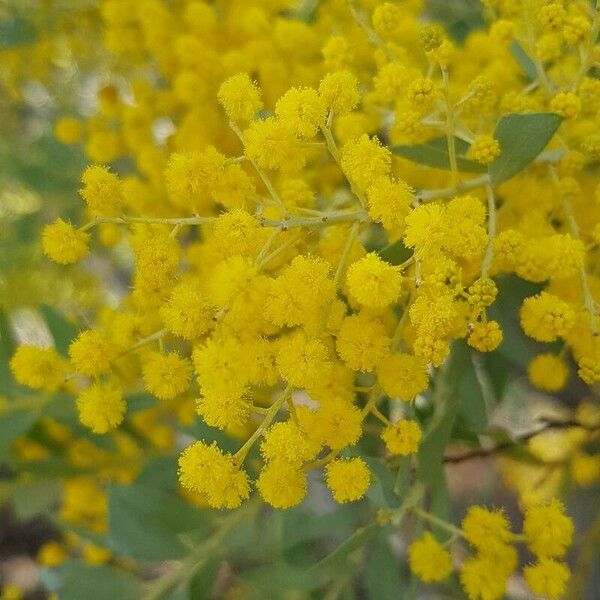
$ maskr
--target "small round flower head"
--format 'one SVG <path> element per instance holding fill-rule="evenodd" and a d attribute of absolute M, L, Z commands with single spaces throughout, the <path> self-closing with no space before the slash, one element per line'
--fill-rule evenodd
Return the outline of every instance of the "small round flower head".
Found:
<path fill-rule="evenodd" d="M 214 225 L 214 236 L 215 244 L 224 256 L 240 255 L 254 257 L 260 250 L 268 234 L 260 225 L 259 222 L 253 215 L 242 209 L 235 209 L 219 215 Z"/>
<path fill-rule="evenodd" d="M 84 172 L 81 180 L 84 186 L 80 191 L 81 196 L 85 201 L 91 214 L 95 216 L 114 216 L 120 213 L 122 201 L 122 194 L 121 183 L 117 175 L 110 172 L 108 168 L 100 165 L 94 165 L 87 168 Z"/>
<path fill-rule="evenodd" d="M 571 475 L 575 483 L 580 486 L 588 486 L 593 484 L 600 480 L 600 457 L 596 455 L 591 455 L 584 453 L 578 453 L 572 457 L 570 468 Z"/>
<path fill-rule="evenodd" d="M 50 392 L 56 391 L 64 381 L 67 373 L 67 363 L 57 352 L 54 348 L 42 348 L 31 345 L 23 345 L 18 347 L 10 362 L 10 368 L 17 382 L 33 389 L 38 389 Z"/>
<path fill-rule="evenodd" d="M 386 426 L 382 431 L 381 436 L 386 445 L 387 450 L 392 454 L 406 456 L 416 453 L 422 436 L 421 429 L 416 421 L 408 419 L 401 419 L 394 424 Z"/>
<path fill-rule="evenodd" d="M 498 562 L 495 557 L 484 554 L 479 554 L 466 560 L 461 567 L 460 580 L 463 588 L 469 600 L 500 600 L 504 596 L 507 580 L 510 572 L 507 572 L 506 567 Z"/>
<path fill-rule="evenodd" d="M 244 132 L 244 145 L 247 158 L 256 162 L 260 168 L 272 170 L 284 170 L 291 171 L 303 165 L 304 161 L 303 155 L 299 153 L 298 141 L 290 128 L 280 120 L 272 117 L 266 119 L 253 121 Z"/>
<path fill-rule="evenodd" d="M 485 322 L 479 322 L 475 323 L 467 341 L 470 346 L 481 352 L 490 352 L 496 349 L 501 343 L 503 338 L 503 334 L 498 323 L 495 321 L 487 321 Z"/>
<path fill-rule="evenodd" d="M 346 114 L 353 110 L 358 104 L 360 97 L 358 91 L 358 81 L 353 73 L 346 70 L 341 70 L 326 75 L 319 84 L 319 93 L 325 104 L 329 110 L 333 111 L 334 115 L 339 116 Z"/>
<path fill-rule="evenodd" d="M 530 506 L 525 510 L 525 517 L 523 527 L 523 532 L 527 539 L 529 548 L 539 557 L 562 557 L 571 543 L 574 529 L 572 520 L 564 514 L 564 507 L 560 501 L 553 499 L 550 503 Z"/>
<path fill-rule="evenodd" d="M 400 26 L 402 21 L 402 12 L 399 6 L 391 2 L 385 2 L 378 5 L 373 12 L 371 20 L 374 30 L 381 36 L 386 39 L 394 35 Z"/>
<path fill-rule="evenodd" d="M 297 465 L 288 463 L 280 460 L 275 460 L 265 465 L 261 471 L 258 479 L 256 483 L 257 488 L 264 501 L 275 508 L 286 509 L 300 504 L 306 495 L 307 487 L 306 475 Z"/>
<path fill-rule="evenodd" d="M 196 282 L 192 281 L 183 281 L 175 287 L 166 303 L 160 310 L 160 314 L 166 327 L 174 334 L 188 340 L 195 340 L 206 334 L 213 326 L 213 316 L 216 309 L 202 294 Z"/>
<path fill-rule="evenodd" d="M 578 96 L 572 92 L 560 92 L 551 99 L 550 106 L 551 110 L 566 119 L 574 119 L 579 113 L 581 109 L 581 102 Z"/>
<path fill-rule="evenodd" d="M 302 139 L 314 137 L 318 131 L 320 125 L 324 124 L 326 108 L 325 102 L 315 89 L 311 88 L 290 88 L 278 101 L 275 107 L 275 112 L 280 121 L 291 129 L 295 135 Z"/>
<path fill-rule="evenodd" d="M 478 278 L 468 289 L 468 303 L 479 308 L 484 308 L 490 306 L 494 301 L 498 292 L 496 285 L 492 279 L 488 278 Z"/>
<path fill-rule="evenodd" d="M 564 301 L 558 297 L 546 292 L 541 292 L 540 294 L 525 299 L 520 310 L 520 320 L 521 326 L 526 334 L 537 341 L 544 342 L 550 342 L 567 333 L 572 327 L 575 321 L 575 314 L 572 308 Z"/>
<path fill-rule="evenodd" d="M 348 367 L 357 371 L 372 371 L 379 362 L 389 353 L 390 339 L 382 323 L 378 320 L 365 313 L 359 313 L 345 318 L 341 326 L 337 336 L 336 348 L 339 355 Z"/>
<path fill-rule="evenodd" d="M 345 144 L 342 150 L 341 159 L 341 166 L 348 178 L 362 190 L 366 189 L 369 185 L 379 178 L 387 176 L 391 167 L 391 153 L 386 147 L 382 146 L 377 138 L 370 138 L 365 134 L 360 137 Z"/>
<path fill-rule="evenodd" d="M 324 445 L 334 450 L 338 450 L 357 443 L 362 433 L 362 415 L 360 410 L 349 401 L 341 398 L 330 398 L 322 404 L 316 412 L 316 417 L 311 434 Z"/>
<path fill-rule="evenodd" d="M 450 554 L 433 536 L 430 532 L 425 532 L 421 538 L 411 543 L 408 550 L 410 570 L 425 583 L 436 582 L 444 580 L 452 571 L 452 558 Z"/>
<path fill-rule="evenodd" d="M 494 161 L 499 156 L 501 151 L 499 143 L 492 135 L 481 135 L 474 139 L 469 150 L 469 155 L 480 164 L 487 165 Z"/>
<path fill-rule="evenodd" d="M 126 404 L 123 398 L 121 389 L 112 383 L 96 383 L 80 393 L 76 399 L 76 403 L 81 423 L 92 430 L 93 433 L 100 434 L 105 434 L 120 425 L 123 420 L 126 409 Z"/>
<path fill-rule="evenodd" d="M 562 30 L 563 37 L 566 43 L 572 46 L 576 46 L 585 42 L 586 38 L 589 34 L 590 21 L 586 18 L 581 16 L 574 16 L 567 19 Z"/>
<path fill-rule="evenodd" d="M 384 308 L 396 302 L 400 296 L 402 284 L 400 272 L 398 268 L 384 261 L 375 253 L 370 253 L 350 266 L 347 273 L 347 282 L 349 291 L 352 297 L 362 305 L 369 308 Z"/>
<path fill-rule="evenodd" d="M 114 352 L 108 340 L 103 334 L 96 330 L 87 330 L 81 332 L 76 339 L 69 345 L 69 356 L 74 367 L 77 372 L 93 377 L 97 377 L 110 371 L 112 361 L 114 357 Z"/>
<path fill-rule="evenodd" d="M 377 374 L 379 383 L 386 394 L 391 398 L 397 398 L 404 401 L 410 401 L 417 395 L 421 393 L 427 388 L 428 382 L 426 367 L 420 358 L 410 354 L 400 353 L 395 353 L 387 356 L 377 365 Z"/>
<path fill-rule="evenodd" d="M 492 511 L 480 506 L 470 506 L 462 523 L 463 533 L 470 544 L 482 552 L 493 552 L 497 545 L 509 542 L 511 538 L 511 533 L 509 529 L 509 523 L 503 511 L 502 510 Z"/>
<path fill-rule="evenodd" d="M 218 99 L 225 111 L 229 119 L 233 121 L 248 121 L 252 119 L 256 113 L 263 108 L 263 104 L 260 90 L 247 73 L 239 73 L 224 81 L 221 85 L 218 91 Z"/>
<path fill-rule="evenodd" d="M 144 382 L 146 389 L 157 397 L 164 400 L 171 400 L 184 392 L 188 389 L 192 371 L 192 366 L 188 359 L 181 358 L 176 352 L 171 352 L 164 354 L 157 352 L 151 352 L 145 359 L 142 370 Z"/>
<path fill-rule="evenodd" d="M 529 364 L 527 370 L 529 378 L 533 385 L 539 389 L 550 392 L 556 392 L 561 390 L 566 384 L 569 372 L 568 368 L 564 361 L 554 354 L 549 353 L 545 353 L 536 356 Z"/>
<path fill-rule="evenodd" d="M 212 190 L 216 185 L 223 172 L 225 164 L 225 157 L 212 146 L 207 146 L 204 150 L 179 153 L 172 154 L 168 162 L 164 175 L 166 188 L 172 202 L 176 207 L 190 211 L 206 209 L 210 204 L 210 198 Z"/>
<path fill-rule="evenodd" d="M 187 447 L 179 457 L 179 481 L 185 489 L 203 494 L 212 508 L 237 508 L 249 495 L 249 484 L 246 472 L 237 465 L 233 456 L 222 452 L 215 442 L 211 445 L 198 441 Z"/>
<path fill-rule="evenodd" d="M 245 388 L 241 390 L 229 389 L 216 389 L 207 385 L 206 387 L 202 381 L 201 387 L 202 391 L 202 395 L 198 400 L 196 406 L 197 413 L 199 414 L 207 425 L 223 430 L 239 428 L 247 423 L 251 403 L 248 399 Z"/>
<path fill-rule="evenodd" d="M 416 337 L 413 343 L 413 350 L 414 354 L 427 364 L 431 364 L 435 367 L 439 367 L 444 362 L 450 351 L 450 347 L 448 341 L 443 339 L 439 339 L 429 332 L 426 332 Z"/>
<path fill-rule="evenodd" d="M 430 24 L 423 27 L 419 33 L 419 38 L 420 46 L 427 52 L 431 52 L 440 47 L 443 41 L 443 33 L 439 25 L 435 24 Z"/>
<path fill-rule="evenodd" d="M 393 232 L 404 229 L 405 219 L 409 212 L 414 196 L 413 190 L 402 180 L 396 181 L 387 177 L 382 177 L 371 184 L 366 190 L 366 194 L 369 206 L 369 215 L 372 220 L 376 222 L 381 223 L 386 230 Z"/>
<path fill-rule="evenodd" d="M 68 553 L 63 543 L 52 540 L 45 543 L 39 548 L 37 555 L 37 561 L 40 565 L 51 568 L 57 567 L 66 561 L 68 557 Z"/>
<path fill-rule="evenodd" d="M 434 82 L 428 78 L 419 78 L 412 81 L 409 85 L 407 91 L 407 99 L 416 107 L 425 108 L 431 105 L 437 96 L 437 90 Z"/>
<path fill-rule="evenodd" d="M 534 594 L 552 600 L 557 600 L 563 597 L 570 577 L 570 571 L 568 567 L 565 563 L 546 557 L 541 557 L 536 564 L 524 566 L 524 574 L 527 584 Z"/>
<path fill-rule="evenodd" d="M 336 459 L 328 463 L 325 469 L 325 476 L 327 487 L 331 490 L 334 500 L 339 503 L 345 503 L 360 500 L 365 494 L 370 484 L 371 476 L 367 465 L 362 458 L 355 458 L 351 459 Z"/>
<path fill-rule="evenodd" d="M 71 145 L 78 144 L 81 140 L 84 130 L 82 123 L 79 119 L 68 117 L 63 117 L 56 121 L 54 128 L 54 135 L 61 143 Z"/>
<path fill-rule="evenodd" d="M 90 238 L 89 234 L 78 230 L 69 223 L 59 218 L 54 223 L 46 225 L 42 232 L 42 249 L 45 255 L 56 263 L 66 265 L 76 263 L 87 255 L 89 251 L 88 245 Z"/>
<path fill-rule="evenodd" d="M 406 229 L 404 235 L 404 241 L 407 247 L 412 248 L 420 255 L 437 250 L 440 246 L 444 238 L 446 231 L 446 217 L 444 207 L 438 203 L 421 204 L 421 205 L 410 211 L 406 219 Z"/>
<path fill-rule="evenodd" d="M 552 31 L 560 31 L 567 16 L 567 13 L 562 3 L 563 2 L 554 1 L 541 7 L 539 13 L 538 18 L 544 27 Z"/>
<path fill-rule="evenodd" d="M 276 423 L 269 428 L 264 434 L 264 438 L 260 446 L 260 451 L 263 458 L 266 462 L 270 461 L 281 460 L 291 464 L 301 464 L 313 458 L 321 448 L 315 446 L 308 437 L 300 426 L 290 420 L 288 421 Z"/>
<path fill-rule="evenodd" d="M 316 339 L 308 339 L 302 334 L 295 334 L 281 341 L 277 358 L 277 368 L 282 378 L 295 387 L 300 388 L 308 388 L 317 378 L 326 377 L 331 365 L 327 349 L 323 343 Z"/>
<path fill-rule="evenodd" d="M 583 381 L 589 385 L 592 385 L 600 381 L 600 360 L 592 356 L 584 356 L 578 360 L 578 375 Z"/>

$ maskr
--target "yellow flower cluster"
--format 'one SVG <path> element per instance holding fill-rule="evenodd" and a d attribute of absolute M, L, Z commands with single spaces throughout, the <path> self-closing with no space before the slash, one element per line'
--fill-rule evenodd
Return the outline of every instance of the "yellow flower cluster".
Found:
<path fill-rule="evenodd" d="M 425 427 L 434 431 L 438 412 L 431 421 L 416 408 L 431 401 L 431 389 L 453 348 L 465 344 L 473 354 L 496 352 L 506 335 L 493 311 L 504 298 L 501 282 L 521 278 L 537 290 L 511 310 L 526 336 L 540 343 L 560 342 L 560 355 L 547 348 L 534 357 L 527 371 L 533 385 L 550 393 L 562 390 L 569 380 L 568 356 L 577 363 L 579 377 L 590 386 L 600 382 L 598 241 L 600 202 L 596 165 L 600 156 L 600 85 L 593 69 L 598 66 L 598 10 L 591 15 L 582 2 L 521 2 L 488 0 L 489 27 L 471 32 L 460 47 L 437 24 L 423 25 L 421 2 L 321 1 L 308 20 L 299 17 L 291 1 L 101 0 L 100 10 L 109 82 L 97 91 L 97 112 L 86 120 L 63 116 L 55 125 L 55 135 L 64 144 L 81 144 L 91 164 L 81 176 L 82 226 L 60 218 L 45 226 L 40 243 L 45 256 L 63 266 L 94 259 L 98 243 L 127 284 L 71 343 L 66 358 L 54 349 L 23 345 L 13 355 L 10 365 L 18 383 L 47 392 L 63 389 L 74 394 L 80 422 L 96 434 L 113 433 L 123 421 L 158 447 L 179 451 L 179 481 L 185 492 L 214 508 L 237 508 L 256 491 L 273 508 L 298 506 L 307 494 L 309 473 L 317 471 L 337 503 L 360 501 L 375 479 L 366 460 L 356 456 L 362 438 L 375 433 L 378 455 L 391 461 L 418 453 Z M 505 513 L 470 508 L 460 533 L 476 552 L 462 563 L 460 579 L 469 599 L 499 599 L 518 563 Z M 533 593 L 559 598 L 568 580 L 568 569 L 560 560 L 571 540 L 570 522 L 557 502 L 526 509 L 523 535 L 538 561 L 524 570 Z M 500 126 L 508 116 L 552 116 L 561 127 L 521 168 L 504 176 L 527 153 L 509 144 Z M 409 548 L 410 567 L 425 582 L 442 580 L 452 572 L 451 554 L 428 531 Z M 66 495 L 63 507 L 69 521 L 102 529 L 106 508 L 91 501 L 95 481 L 81 480 Z M 239 450 L 230 454 L 211 441 L 177 439 L 168 423 L 193 423 L 197 418 L 239 440 Z M 129 410 L 141 390 L 160 400 L 151 411 Z M 125 86 L 119 65 L 128 65 Z M 59 560 L 50 548 L 45 562 Z"/>
<path fill-rule="evenodd" d="M 465 540 L 476 553 L 464 560 L 460 568 L 460 581 L 469 600 L 497 600 L 504 597 L 508 578 L 517 569 L 518 559 L 513 543 L 524 542 L 536 557 L 536 563 L 525 566 L 524 571 L 525 580 L 534 594 L 545 598 L 554 599 L 562 597 L 571 573 L 567 565 L 560 561 L 572 541 L 573 523 L 564 513 L 561 503 L 553 499 L 551 503 L 543 505 L 532 505 L 526 508 L 522 535 L 511 533 L 509 521 L 502 510 L 489 510 L 480 506 L 473 506 L 469 508 L 460 528 L 448 527 L 450 533 Z M 411 569 L 423 582 L 435 582 L 445 580 L 453 570 L 451 554 L 429 531 L 409 546 L 409 560 Z"/>

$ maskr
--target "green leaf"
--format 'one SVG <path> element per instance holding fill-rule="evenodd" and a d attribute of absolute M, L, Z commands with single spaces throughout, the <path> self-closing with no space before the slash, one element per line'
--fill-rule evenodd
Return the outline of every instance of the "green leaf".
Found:
<path fill-rule="evenodd" d="M 412 251 L 405 247 L 401 239 L 383 248 L 377 252 L 382 259 L 393 265 L 399 265 L 403 263 L 412 255 Z"/>
<path fill-rule="evenodd" d="M 217 556 L 208 559 L 201 569 L 199 569 L 191 579 L 189 583 L 189 600 L 210 600 L 213 596 L 212 591 L 215 579 L 216 579 L 219 567 L 221 563 L 221 558 Z"/>
<path fill-rule="evenodd" d="M 60 577 L 58 584 L 59 596 L 61 600 L 106 600 L 112 598 L 120 600 L 139 600 L 141 593 L 141 587 L 139 581 L 127 572 L 106 566 L 91 566 L 81 563 L 69 561 L 59 569 Z"/>
<path fill-rule="evenodd" d="M 140 560 L 154 561 L 179 558 L 187 554 L 187 549 L 179 536 L 185 533 L 205 527 L 210 530 L 205 516 L 176 495 L 147 486 L 135 484 L 131 486 L 115 485 L 109 488 L 108 494 L 109 504 L 109 539 L 111 548 L 116 552 Z"/>
<path fill-rule="evenodd" d="M 475 369 L 472 352 L 468 352 L 458 388 L 458 393 L 460 397 L 460 404 L 459 415 L 467 427 L 474 433 L 481 433 L 486 430 L 488 422 L 488 409 L 483 391 Z"/>
<path fill-rule="evenodd" d="M 496 127 L 494 134 L 500 145 L 501 153 L 489 167 L 489 173 L 492 185 L 497 185 L 511 178 L 528 166 L 545 148 L 560 126 L 562 119 L 559 115 L 552 113 L 540 113 L 522 114 L 512 113 L 502 117 Z"/>
<path fill-rule="evenodd" d="M 15 344 L 10 329 L 9 321 L 4 312 L 0 310 L 0 394 L 12 395 L 15 391 L 17 386 L 9 366 L 10 360 L 15 350 Z"/>
<path fill-rule="evenodd" d="M 377 534 L 381 527 L 377 521 L 370 524 L 359 528 L 349 537 L 345 540 L 333 551 L 308 570 L 310 572 L 331 567 L 344 561 L 348 555 L 365 545 L 368 540 Z"/>
<path fill-rule="evenodd" d="M 450 161 L 449 157 L 446 137 L 442 136 L 428 141 L 422 144 L 412 145 L 397 145 L 390 148 L 393 153 L 417 163 L 431 167 L 442 169 L 450 170 Z M 469 144 L 460 138 L 455 137 L 455 146 L 457 154 L 457 165 L 459 170 L 468 172 L 481 173 L 485 172 L 485 166 L 464 157 L 469 148 Z"/>
<path fill-rule="evenodd" d="M 60 484 L 57 480 L 46 479 L 42 479 L 24 483 L 20 483 L 13 493 L 12 497 L 15 514 L 19 520 L 26 521 L 46 511 L 53 506 L 58 505 L 62 492 Z"/>
<path fill-rule="evenodd" d="M 398 506 L 398 498 L 394 493 L 394 477 L 390 469 L 377 458 L 367 457 L 363 457 L 371 472 L 372 478 L 372 482 L 366 493 L 366 497 L 374 504 L 378 507 L 385 508 L 389 508 Z"/>
<path fill-rule="evenodd" d="M 32 43 L 37 39 L 37 33 L 33 25 L 25 18 L 19 16 L 15 17 L 11 17 L 0 20 L 0 50 L 5 50 Z"/>
<path fill-rule="evenodd" d="M 0 415 L 0 458 L 5 458 L 13 444 L 18 438 L 26 434 L 32 427 L 39 415 L 35 410 L 18 410 L 10 411 Z"/>
<path fill-rule="evenodd" d="M 401 592 L 406 587 L 400 575 L 400 564 L 398 559 L 394 555 L 392 551 L 386 534 L 383 533 L 374 540 L 366 565 L 364 576 L 364 582 L 369 600 L 399 600 Z"/>
<path fill-rule="evenodd" d="M 49 330 L 53 337 L 57 350 L 66 357 L 68 348 L 72 340 L 76 337 L 78 329 L 75 325 L 64 318 L 60 313 L 50 306 L 42 305 L 40 311 L 44 317 Z"/>
<path fill-rule="evenodd" d="M 512 55 L 522 68 L 525 73 L 531 80 L 535 80 L 537 77 L 537 73 L 536 68 L 534 63 L 519 43 L 515 41 L 513 41 L 509 48 Z"/>

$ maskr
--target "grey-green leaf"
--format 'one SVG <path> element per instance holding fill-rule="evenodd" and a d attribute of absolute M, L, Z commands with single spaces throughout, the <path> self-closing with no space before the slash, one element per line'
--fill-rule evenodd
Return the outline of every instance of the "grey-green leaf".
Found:
<path fill-rule="evenodd" d="M 118 553 L 141 560 L 162 560 L 179 558 L 186 554 L 187 548 L 180 538 L 181 534 L 204 527 L 208 528 L 206 516 L 200 511 L 195 509 L 174 494 L 148 486 L 136 484 L 128 486 L 113 485 L 108 491 L 109 505 L 109 538 L 112 549 Z"/>
<path fill-rule="evenodd" d="M 494 136 L 500 143 L 501 153 L 498 157 L 489 167 L 489 173 L 492 185 L 497 185 L 511 178 L 528 166 L 545 148 L 560 126 L 562 119 L 559 115 L 552 113 L 539 113 L 523 114 L 511 113 L 501 118 L 495 129 Z"/>
<path fill-rule="evenodd" d="M 450 162 L 447 144 L 447 138 L 443 136 L 428 141 L 422 144 L 410 145 L 397 145 L 390 148 L 393 153 L 397 155 L 423 165 L 440 169 L 450 169 Z M 475 162 L 464 157 L 469 148 L 469 144 L 460 138 L 455 137 L 455 146 L 457 154 L 457 166 L 460 171 L 479 173 L 485 172 L 485 167 Z"/>
<path fill-rule="evenodd" d="M 511 53 L 515 59 L 519 64 L 525 73 L 531 80 L 535 80 L 537 76 L 536 68 L 534 63 L 519 43 L 515 41 L 509 47 Z"/>

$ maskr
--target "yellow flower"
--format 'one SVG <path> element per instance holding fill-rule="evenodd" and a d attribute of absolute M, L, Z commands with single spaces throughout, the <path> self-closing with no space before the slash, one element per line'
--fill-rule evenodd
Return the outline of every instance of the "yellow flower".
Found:
<path fill-rule="evenodd" d="M 119 215 L 122 203 L 122 192 L 121 183 L 117 175 L 110 172 L 108 168 L 100 165 L 92 165 L 86 169 L 82 176 L 81 182 L 85 185 L 80 191 L 81 196 L 85 201 L 91 214 L 102 216 L 115 216 Z"/>
<path fill-rule="evenodd" d="M 77 262 L 86 256 L 89 252 L 88 246 L 90 238 L 89 234 L 78 230 L 70 224 L 59 218 L 53 223 L 45 226 L 42 232 L 42 248 L 45 255 L 56 263 L 65 265 Z"/>
<path fill-rule="evenodd" d="M 369 469 L 363 459 L 359 458 L 351 459 L 336 459 L 327 464 L 325 470 L 326 482 L 328 487 L 332 492 L 333 497 L 336 502 L 341 503 L 356 501 L 362 498 L 365 494 L 369 486 L 371 478 Z"/>
<path fill-rule="evenodd" d="M 60 543 L 56 541 L 50 541 L 43 544 L 39 549 L 37 555 L 37 561 L 40 565 L 51 568 L 56 567 L 63 563 L 68 557 L 65 547 Z"/>
<path fill-rule="evenodd" d="M 493 553 L 495 548 L 500 544 L 504 544 L 510 541 L 511 535 L 508 521 L 503 510 L 492 511 L 480 506 L 470 506 L 462 523 L 462 528 L 466 539 L 481 552 Z"/>
<path fill-rule="evenodd" d="M 474 139 L 469 150 L 469 155 L 476 161 L 483 165 L 487 165 L 494 161 L 499 156 L 501 151 L 500 146 L 498 141 L 490 135 L 481 135 Z"/>
<path fill-rule="evenodd" d="M 520 322 L 525 333 L 537 341 L 544 342 L 550 342 L 567 333 L 575 323 L 575 315 L 573 309 L 564 301 L 556 296 L 544 291 L 536 296 L 526 298 L 520 310 Z"/>
<path fill-rule="evenodd" d="M 551 99 L 550 106 L 551 110 L 566 119 L 574 119 L 578 115 L 581 108 L 581 102 L 578 96 L 572 92 L 560 92 Z"/>
<path fill-rule="evenodd" d="M 370 253 L 350 266 L 347 273 L 347 284 L 351 296 L 364 306 L 370 308 L 383 308 L 397 301 L 401 292 L 401 276 L 398 268 L 384 261 L 376 253 Z"/>
<path fill-rule="evenodd" d="M 245 121 L 251 120 L 257 112 L 261 110 L 263 106 L 260 90 L 256 84 L 252 81 L 247 73 L 239 73 L 224 81 L 221 85 L 218 91 L 218 98 L 224 109 L 229 119 L 234 121 L 238 120 Z"/>
<path fill-rule="evenodd" d="M 422 436 L 421 429 L 416 421 L 408 419 L 401 419 L 394 424 L 386 426 L 382 432 L 381 436 L 385 443 L 387 448 L 390 453 L 405 456 L 416 453 Z"/>
<path fill-rule="evenodd" d="M 122 394 L 122 390 L 112 383 L 96 383 L 87 389 L 81 392 L 76 399 L 76 404 L 79 414 L 79 419 L 81 423 L 92 430 L 95 434 L 104 434 L 117 427 L 123 421 L 126 409 L 126 404 Z"/>
<path fill-rule="evenodd" d="M 542 390 L 550 392 L 555 392 L 560 390 L 566 385 L 569 373 L 568 367 L 559 357 L 549 353 L 538 354 L 529 364 L 527 371 L 530 380 L 534 386 Z"/>
<path fill-rule="evenodd" d="M 77 338 L 69 345 L 69 356 L 76 371 L 86 375 L 96 377 L 110 371 L 111 367 L 111 362 L 114 358 L 114 353 L 110 343 L 104 335 L 96 330 L 87 330 L 81 332 Z"/>
<path fill-rule="evenodd" d="M 564 563 L 555 560 L 551 558 L 541 557 L 535 565 L 527 565 L 524 569 L 524 574 L 528 585 L 534 594 L 553 600 L 561 598 L 566 590 L 567 583 L 570 578 L 570 572 L 568 566 Z"/>
<path fill-rule="evenodd" d="M 331 367 L 327 349 L 321 341 L 314 339 L 308 339 L 302 334 L 295 334 L 281 341 L 277 357 L 277 368 L 282 378 L 292 385 L 298 388 L 307 388 L 318 378 L 327 376 L 327 372 Z"/>
<path fill-rule="evenodd" d="M 502 341 L 503 337 L 502 331 L 496 321 L 488 321 L 486 322 L 479 322 L 475 323 L 467 341 L 470 346 L 481 352 L 489 352 L 494 350 L 499 346 Z"/>
<path fill-rule="evenodd" d="M 325 102 L 315 89 L 311 88 L 290 88 L 278 101 L 275 107 L 275 112 L 280 121 L 286 125 L 301 139 L 314 137 L 317 133 L 320 126 L 324 124 L 326 107 Z"/>
<path fill-rule="evenodd" d="M 269 463 L 262 469 L 256 484 L 263 500 L 275 508 L 286 509 L 298 505 L 305 497 L 307 488 L 306 475 L 297 465 L 288 463 L 280 460 L 276 460 Z"/>
<path fill-rule="evenodd" d="M 17 381 L 25 386 L 50 392 L 56 391 L 64 381 L 67 374 L 67 362 L 58 354 L 54 348 L 42 348 L 31 345 L 24 345 L 18 347 L 10 362 L 10 367 Z"/>
<path fill-rule="evenodd" d="M 358 91 L 358 81 L 352 72 L 345 70 L 332 72 L 325 76 L 320 83 L 319 88 L 319 93 L 326 105 L 337 117 L 348 113 L 355 108 L 359 101 L 360 97 Z"/>
<path fill-rule="evenodd" d="M 341 159 L 341 165 L 347 177 L 361 190 L 365 190 L 371 183 L 380 178 L 388 175 L 391 167 L 391 153 L 386 147 L 382 146 L 377 138 L 370 138 L 365 134 L 360 137 L 345 144 L 342 150 Z"/>
<path fill-rule="evenodd" d="M 421 538 L 413 542 L 408 548 L 409 563 L 411 571 L 426 583 L 442 581 L 452 572 L 452 559 L 450 553 L 435 539 L 431 533 L 425 532 Z"/>
<path fill-rule="evenodd" d="M 564 514 L 564 508 L 560 501 L 553 499 L 550 503 L 530 506 L 526 508 L 523 528 L 523 532 L 527 539 L 529 548 L 539 557 L 560 557 L 564 555 L 571 542 L 574 529 L 572 520 Z"/>
<path fill-rule="evenodd" d="M 208 502 L 213 508 L 237 508 L 241 502 L 249 497 L 249 484 L 247 475 L 244 470 L 240 469 L 231 455 L 223 453 L 214 442 L 211 446 L 199 441 L 187 447 L 179 457 L 179 479 L 182 486 L 191 491 L 199 492 L 205 495 Z"/>
<path fill-rule="evenodd" d="M 192 367 L 189 360 L 181 358 L 176 352 L 171 352 L 164 354 L 157 352 L 153 352 L 145 358 L 143 366 L 143 376 L 146 389 L 159 398 L 163 400 L 170 400 L 181 394 L 187 390 L 192 372 Z"/>
<path fill-rule="evenodd" d="M 372 371 L 375 367 L 389 352 L 390 340 L 382 323 L 377 319 L 366 313 L 359 313 L 345 318 L 341 326 L 337 336 L 336 348 L 339 355 L 348 367 L 357 371 Z"/>
<path fill-rule="evenodd" d="M 385 229 L 395 233 L 401 231 L 405 225 L 405 219 L 409 212 L 414 196 L 413 191 L 407 183 L 401 180 L 396 180 L 386 177 L 382 177 L 374 182 L 367 188 L 366 193 L 369 205 L 369 215 L 373 221 L 381 223 Z"/>
<path fill-rule="evenodd" d="M 409 401 L 426 389 L 428 384 L 428 377 L 425 364 L 417 357 L 409 354 L 401 353 L 394 353 L 384 358 L 377 366 L 377 372 L 378 380 L 384 392 L 391 398 L 397 398 L 405 401 Z"/>
<path fill-rule="evenodd" d="M 498 600 L 504 596 L 507 580 L 510 573 L 503 564 L 499 563 L 493 555 L 480 554 L 470 558 L 465 561 L 462 566 L 460 576 L 461 583 L 469 599 L 470 600 Z"/>

